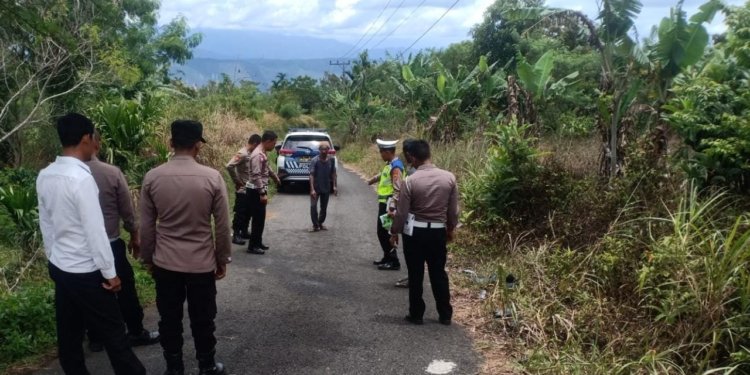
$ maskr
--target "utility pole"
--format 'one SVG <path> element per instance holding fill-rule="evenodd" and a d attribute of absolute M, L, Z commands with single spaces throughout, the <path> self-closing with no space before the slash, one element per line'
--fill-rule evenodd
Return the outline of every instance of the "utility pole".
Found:
<path fill-rule="evenodd" d="M 341 66 L 342 70 L 342 78 L 343 80 L 346 72 L 346 67 L 350 65 L 351 65 L 351 60 L 338 60 L 338 58 L 335 62 L 331 60 L 330 62 L 329 60 L 329 65 L 334 66 Z"/>

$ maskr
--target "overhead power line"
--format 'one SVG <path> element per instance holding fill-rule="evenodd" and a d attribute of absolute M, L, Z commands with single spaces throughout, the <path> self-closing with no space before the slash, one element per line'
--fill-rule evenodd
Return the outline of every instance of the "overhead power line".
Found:
<path fill-rule="evenodd" d="M 357 49 L 362 41 L 368 34 L 370 30 L 377 22 L 382 16 L 390 4 L 392 0 L 388 0 L 383 8 L 373 22 L 369 24 L 364 33 L 360 38 L 355 44 L 355 45 L 350 48 L 342 57 L 343 58 L 347 57 L 351 53 Z"/>
<path fill-rule="evenodd" d="M 405 2 L 407 0 L 402 0 L 396 8 L 385 21 L 370 37 L 362 46 L 360 49 L 360 51 L 364 50 L 373 38 L 379 34 L 382 30 L 391 20 L 394 16 L 401 8 Z"/>
<path fill-rule="evenodd" d="M 407 48 L 399 53 L 399 56 L 402 56 L 418 43 L 421 39 L 429 33 L 443 18 L 457 5 L 460 0 L 456 0 L 430 27 L 418 38 Z"/>
<path fill-rule="evenodd" d="M 371 48 L 374 49 L 379 46 L 386 40 L 390 37 L 406 23 L 410 19 L 414 16 L 420 8 L 424 5 L 427 0 L 422 0 L 413 11 L 404 18 L 399 22 L 394 29 L 393 29 L 374 46 Z"/>

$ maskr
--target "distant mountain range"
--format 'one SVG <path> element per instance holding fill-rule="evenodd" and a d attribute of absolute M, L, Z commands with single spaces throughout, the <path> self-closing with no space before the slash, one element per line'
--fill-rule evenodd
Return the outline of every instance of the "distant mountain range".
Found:
<path fill-rule="evenodd" d="M 219 82 L 222 73 L 226 74 L 234 81 L 246 80 L 256 82 L 262 90 L 267 90 L 278 73 L 284 73 L 289 78 L 306 75 L 318 79 L 323 78 L 326 71 L 341 74 L 340 68 L 329 65 L 329 59 L 299 59 L 295 60 L 267 59 L 224 60 L 203 58 L 194 58 L 182 66 L 173 67 L 172 75 L 180 78 L 189 85 L 202 86 L 211 80 Z"/>
<path fill-rule="evenodd" d="M 356 58 L 359 51 L 349 44 L 330 39 L 302 36 L 291 36 L 257 31 L 235 30 L 197 29 L 203 36 L 203 42 L 194 50 L 194 58 L 181 66 L 173 66 L 172 71 L 173 76 L 178 77 L 188 84 L 199 86 L 205 85 L 209 80 L 219 80 L 222 73 L 229 75 L 235 81 L 250 80 L 258 83 L 261 89 L 267 89 L 278 73 L 284 73 L 290 78 L 302 75 L 306 75 L 316 78 L 322 78 L 326 72 L 341 74 L 341 67 L 328 65 L 330 61 L 340 59 L 348 53 L 344 60 Z M 390 53 L 395 55 L 400 48 L 388 48 L 368 51 L 370 59 L 382 59 Z"/>

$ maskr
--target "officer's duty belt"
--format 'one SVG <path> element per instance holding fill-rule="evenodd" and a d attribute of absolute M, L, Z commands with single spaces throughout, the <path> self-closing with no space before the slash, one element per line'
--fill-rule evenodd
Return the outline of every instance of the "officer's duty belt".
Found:
<path fill-rule="evenodd" d="M 432 229 L 441 229 L 446 228 L 446 224 L 444 223 L 440 223 L 422 222 L 414 220 L 413 225 L 415 228 Z"/>

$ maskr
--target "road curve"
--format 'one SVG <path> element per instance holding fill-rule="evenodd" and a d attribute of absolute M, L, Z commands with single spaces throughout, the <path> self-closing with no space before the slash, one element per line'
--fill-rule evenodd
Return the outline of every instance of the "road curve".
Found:
<path fill-rule="evenodd" d="M 399 272 L 376 270 L 371 262 L 380 255 L 375 234 L 376 201 L 374 192 L 355 174 L 339 169 L 339 197 L 332 197 L 329 207 L 328 232 L 309 233 L 309 196 L 302 191 L 276 195 L 270 204 L 265 239 L 272 248 L 264 255 L 248 255 L 241 246 L 236 247 L 227 278 L 218 284 L 217 357 L 226 364 L 229 374 L 406 374 L 477 374 L 478 358 L 465 331 L 457 324 L 448 327 L 438 324 L 429 286 L 425 285 L 425 297 L 428 307 L 423 327 L 408 325 L 403 320 L 408 308 L 407 290 L 393 287 L 394 282 L 406 274 L 405 267 Z M 151 374 L 160 374 L 165 370 L 160 345 L 136 348 L 137 354 Z M 87 353 L 87 364 L 92 374 L 112 374 L 105 353 Z M 185 353 L 187 374 L 197 372 L 186 312 L 185 325 Z M 146 310 L 146 327 L 157 328 L 158 315 L 155 307 Z M 56 360 L 35 373 L 42 375 L 61 374 Z"/>

